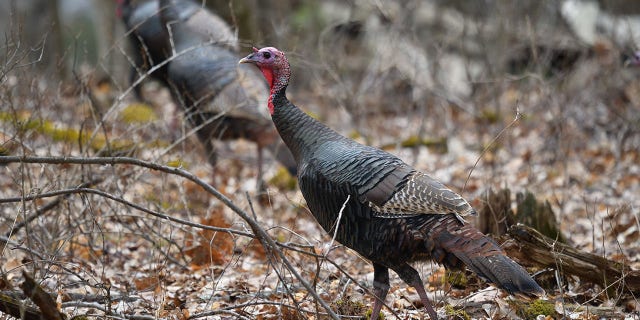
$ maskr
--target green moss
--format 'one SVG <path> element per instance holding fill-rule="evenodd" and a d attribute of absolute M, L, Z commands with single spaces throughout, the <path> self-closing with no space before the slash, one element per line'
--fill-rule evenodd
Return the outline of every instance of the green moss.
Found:
<path fill-rule="evenodd" d="M 284 167 L 280 167 L 274 176 L 268 181 L 270 185 L 274 186 L 282 190 L 295 190 L 297 183 L 296 177 L 292 176 Z"/>
<path fill-rule="evenodd" d="M 546 300 L 537 299 L 524 308 L 523 314 L 526 319 L 535 319 L 538 315 L 542 315 L 549 316 L 555 314 L 555 308 L 554 303 Z"/>
<path fill-rule="evenodd" d="M 81 135 L 79 131 L 74 129 L 64 128 L 55 128 L 51 123 L 45 122 L 42 128 L 42 133 L 47 136 L 51 137 L 52 140 L 72 143 L 76 143 L 81 140 L 79 140 Z"/>
<path fill-rule="evenodd" d="M 456 288 L 465 288 L 467 285 L 469 280 L 466 275 L 463 271 L 454 271 L 446 270 L 445 278 L 444 278 L 447 283 Z"/>
<path fill-rule="evenodd" d="M 525 319 L 536 319 L 538 315 L 551 316 L 555 315 L 555 307 L 554 303 L 546 300 L 538 299 L 534 301 L 529 303 L 518 300 L 507 300 L 512 309 L 516 312 L 517 315 Z"/>
<path fill-rule="evenodd" d="M 188 168 L 188 164 L 181 159 L 173 159 L 175 160 L 171 160 L 166 163 L 167 166 L 175 168 L 182 168 L 186 169 Z"/>
<path fill-rule="evenodd" d="M 276 236 L 276 241 L 283 243 L 285 243 L 287 241 L 287 237 L 286 235 L 282 233 L 278 233 Z"/>
<path fill-rule="evenodd" d="M 365 319 L 371 319 L 372 311 L 373 311 L 372 309 L 368 309 L 365 313 Z M 379 312 L 378 319 L 383 320 L 387 319 L 386 318 L 384 314 L 385 313 Z"/>
<path fill-rule="evenodd" d="M 126 139 L 110 139 L 107 150 L 107 139 L 104 134 L 97 134 L 91 139 L 93 132 L 89 130 L 85 130 L 81 131 L 73 128 L 63 127 L 51 121 L 40 119 L 34 120 L 28 118 L 28 115 L 22 116 L 11 113 L 4 112 L 0 112 L 0 121 L 13 123 L 18 130 L 27 131 L 32 131 L 45 136 L 56 142 L 62 142 L 72 144 L 80 143 L 84 145 L 89 144 L 90 149 L 102 156 L 108 156 L 129 155 L 136 150 L 140 148 L 152 148 L 156 147 L 160 148 L 168 146 L 168 142 L 160 140 L 155 140 L 142 144 L 136 144 L 134 141 Z"/>
<path fill-rule="evenodd" d="M 123 122 L 131 124 L 142 124 L 152 122 L 158 119 L 158 117 L 153 108 L 146 104 L 137 103 L 139 104 L 131 104 L 124 108 L 119 115 L 119 117 Z"/>
<path fill-rule="evenodd" d="M 305 113 L 314 119 L 319 120 L 321 120 L 319 114 L 316 113 L 311 111 L 305 110 Z"/>
<path fill-rule="evenodd" d="M 445 307 L 445 312 L 447 316 L 447 319 L 453 319 L 470 320 L 471 318 L 467 312 L 462 309 L 457 309 L 452 306 L 453 305 L 447 304 Z"/>
<path fill-rule="evenodd" d="M 424 139 L 423 141 L 423 145 L 424 145 L 432 150 L 440 153 L 443 154 L 448 152 L 448 146 L 446 137 L 441 137 L 443 138 L 428 139 Z"/>
<path fill-rule="evenodd" d="M 445 137 L 441 138 L 427 138 L 421 139 L 417 136 L 411 136 L 404 140 L 401 144 L 402 147 L 408 148 L 420 146 L 425 146 L 435 152 L 443 154 L 448 151 L 447 139 Z"/>
<path fill-rule="evenodd" d="M 494 124 L 498 122 L 502 119 L 501 115 L 497 112 L 493 110 L 483 109 L 480 115 L 480 118 L 491 124 Z"/>
<path fill-rule="evenodd" d="M 435 152 L 443 154 L 448 152 L 447 140 L 445 137 L 441 138 L 427 138 L 421 139 L 420 137 L 413 135 L 400 142 L 400 146 L 404 148 L 412 148 L 421 146 L 425 146 L 431 150 Z M 386 144 L 381 147 L 383 150 L 387 150 L 395 148 L 397 144 L 395 143 L 389 143 L 391 144 Z"/>
<path fill-rule="evenodd" d="M 48 124 L 48 123 L 41 120 L 32 120 L 26 119 L 21 121 L 19 120 L 18 122 L 23 130 L 35 130 L 39 129 Z"/>
<path fill-rule="evenodd" d="M 410 136 L 410 137 L 406 139 L 401 142 L 401 146 L 405 148 L 410 148 L 419 146 L 422 142 L 420 138 L 417 136 Z"/>
<path fill-rule="evenodd" d="M 6 112 L 0 112 L 0 121 L 5 122 L 7 122 L 12 121 L 13 118 L 11 114 Z"/>
<path fill-rule="evenodd" d="M 338 314 L 346 316 L 356 316 L 364 314 L 367 319 L 369 319 L 371 314 L 371 309 L 367 310 L 367 308 L 362 301 L 349 299 L 340 299 L 333 302 L 332 304 Z"/>
<path fill-rule="evenodd" d="M 349 132 L 348 137 L 352 139 L 356 140 L 362 137 L 362 135 L 356 130 L 351 130 L 353 131 Z"/>

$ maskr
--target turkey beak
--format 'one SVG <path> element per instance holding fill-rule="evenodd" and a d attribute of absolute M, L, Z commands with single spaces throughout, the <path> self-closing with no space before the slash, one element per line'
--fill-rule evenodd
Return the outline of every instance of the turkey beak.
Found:
<path fill-rule="evenodd" d="M 254 55 L 254 53 L 252 53 L 247 56 L 243 58 L 239 61 L 239 64 L 248 63 L 255 63 L 254 59 L 253 61 Z"/>

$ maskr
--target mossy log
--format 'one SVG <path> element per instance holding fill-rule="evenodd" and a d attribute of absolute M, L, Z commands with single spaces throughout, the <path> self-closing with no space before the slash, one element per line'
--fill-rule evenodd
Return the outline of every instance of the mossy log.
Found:
<path fill-rule="evenodd" d="M 515 214 L 511 208 L 512 204 L 511 193 L 509 189 L 503 189 L 496 192 L 489 190 L 483 198 L 483 205 L 479 211 L 479 220 L 478 227 L 483 233 L 495 236 L 500 236 L 506 234 L 509 227 L 517 223 L 521 223 L 534 228 L 546 236 L 556 239 L 561 242 L 566 242 L 558 227 L 558 223 L 554 213 L 548 201 L 538 201 L 533 194 L 527 191 L 516 194 L 516 202 L 517 210 Z"/>
<path fill-rule="evenodd" d="M 561 242 L 566 243 L 566 240 L 559 229 L 557 220 L 549 202 L 547 200 L 543 201 L 538 201 L 532 193 L 526 190 L 524 193 L 516 193 L 517 213 L 517 221 L 535 229 L 546 236 Z"/>
<path fill-rule="evenodd" d="M 500 236 L 506 234 L 509 227 L 515 223 L 515 215 L 511 207 L 511 194 L 509 189 L 503 189 L 495 193 L 492 189 L 487 191 L 482 198 L 483 204 L 479 211 L 478 229 L 485 234 L 490 234 L 494 236 Z"/>

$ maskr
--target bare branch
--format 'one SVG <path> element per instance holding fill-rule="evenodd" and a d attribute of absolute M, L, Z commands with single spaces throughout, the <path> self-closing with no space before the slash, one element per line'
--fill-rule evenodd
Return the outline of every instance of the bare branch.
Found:
<path fill-rule="evenodd" d="M 246 221 L 266 251 L 274 254 L 280 258 L 286 267 L 300 282 L 327 312 L 332 319 L 339 319 L 326 302 L 320 298 L 313 288 L 300 274 L 286 257 L 283 252 L 279 249 L 277 244 L 256 221 L 247 213 L 215 188 L 193 174 L 181 168 L 171 167 L 130 157 L 40 157 L 18 156 L 2 156 L 0 159 L 0 164 L 19 163 L 74 164 L 116 165 L 123 164 L 134 165 L 179 176 L 194 182 L 219 200 Z M 86 188 L 81 188 L 88 192 L 96 192 L 97 190 Z M 106 197 L 111 196 L 105 192 L 99 192 Z M 137 206 L 136 209 L 140 210 L 143 207 Z"/>

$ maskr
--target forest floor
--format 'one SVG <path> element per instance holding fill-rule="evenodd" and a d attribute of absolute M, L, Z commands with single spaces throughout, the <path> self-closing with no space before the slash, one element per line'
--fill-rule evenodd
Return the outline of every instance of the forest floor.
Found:
<path fill-rule="evenodd" d="M 0 230 L 1 234 L 0 285 L 1 292 L 19 292 L 23 270 L 32 275 L 45 290 L 53 294 L 61 311 L 70 317 L 83 315 L 121 319 L 182 319 L 202 317 L 226 319 L 288 319 L 325 318 L 323 309 L 279 257 L 261 247 L 248 222 L 197 183 L 171 172 L 146 168 L 136 164 L 47 163 L 10 163 L 0 167 Z M 605 125 L 589 125 L 577 107 L 548 101 L 548 87 L 542 86 L 526 91 L 510 85 L 496 95 L 501 108 L 482 107 L 477 115 L 453 106 L 419 105 L 419 111 L 354 115 L 322 95 L 299 86 L 290 93 L 290 99 L 337 130 L 364 143 L 381 147 L 451 186 L 478 208 L 487 190 L 511 189 L 515 209 L 515 193 L 531 191 L 539 201 L 549 201 L 567 244 L 640 270 L 640 150 L 634 121 L 627 136 Z M 337 313 L 356 319 L 370 309 L 373 269 L 369 263 L 331 239 L 315 222 L 293 180 L 270 157 L 266 166 L 267 195 L 257 194 L 255 145 L 245 141 L 219 143 L 220 161 L 215 171 L 208 165 L 201 146 L 182 121 L 167 92 L 150 83 L 144 90 L 154 106 L 143 104 L 110 85 L 90 86 L 85 92 L 74 85 L 43 89 L 33 77 L 18 74 L 3 81 L 5 106 L 0 113 L 0 144 L 4 156 L 59 157 L 125 156 L 184 170 L 211 184 L 254 220 L 275 240 L 291 265 Z M 640 302 L 619 281 L 607 289 L 552 270 L 559 278 L 545 284 L 546 302 L 520 307 L 512 297 L 471 277 L 462 286 L 435 263 L 424 262 L 417 266 L 440 315 L 455 318 L 533 318 L 543 313 L 552 318 L 591 319 L 601 318 L 640 319 Z M 415 291 L 392 274 L 392 286 L 383 311 L 389 318 L 422 319 L 426 316 Z M 169 221 L 167 216 L 218 229 L 211 230 L 177 221 Z M 640 113 L 632 98 L 627 108 Z M 586 110 L 584 117 L 601 117 Z"/>

